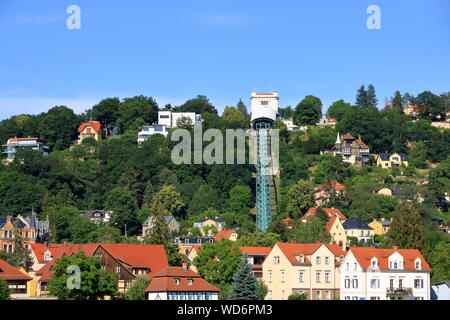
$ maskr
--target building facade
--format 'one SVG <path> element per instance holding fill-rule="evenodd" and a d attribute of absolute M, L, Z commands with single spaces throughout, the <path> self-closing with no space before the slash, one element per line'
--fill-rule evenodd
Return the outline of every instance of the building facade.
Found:
<path fill-rule="evenodd" d="M 158 124 L 164 126 L 168 128 L 176 128 L 177 126 L 178 121 L 182 119 L 187 119 L 187 121 L 193 125 L 198 121 L 201 121 L 201 116 L 198 114 L 191 112 L 181 112 L 163 111 L 159 111 L 158 114 Z"/>
<path fill-rule="evenodd" d="M 138 133 L 138 137 L 137 141 L 140 146 L 143 143 L 154 134 L 160 134 L 166 137 L 168 136 L 168 132 L 167 127 L 166 125 L 156 124 L 155 125 L 149 126 L 143 126 L 141 129 Z"/>
<path fill-rule="evenodd" d="M 39 152 L 43 156 L 47 156 L 49 152 L 49 147 L 45 145 L 45 140 L 38 138 L 10 138 L 7 142 L 3 147 L 3 158 L 6 163 L 12 162 L 14 159 L 18 150 L 23 149 L 31 149 Z"/>
<path fill-rule="evenodd" d="M 100 122 L 96 121 L 90 121 L 85 123 L 81 124 L 78 130 L 79 135 L 78 144 L 82 143 L 84 139 L 91 138 L 97 141 L 100 141 L 102 136 L 101 127 L 101 126 Z"/>
<path fill-rule="evenodd" d="M 403 167 L 401 166 L 407 167 L 408 165 L 408 158 L 406 154 L 400 153 L 380 153 L 379 155 L 378 153 L 376 160 L 377 166 L 381 167 L 384 169 L 386 169 L 398 167 Z"/>
<path fill-rule="evenodd" d="M 331 300 L 339 296 L 340 285 L 339 270 L 340 261 L 342 261 L 346 253 L 339 246 L 335 245 L 320 243 L 303 244 L 293 243 L 277 243 L 267 256 L 263 264 L 263 280 L 268 289 L 265 300 L 287 300 L 291 294 L 306 294 L 310 300 Z"/>
<path fill-rule="evenodd" d="M 392 223 L 392 218 L 391 220 L 383 218 L 379 219 L 380 220 L 375 219 L 370 223 L 367 225 L 370 227 L 374 230 L 374 235 L 385 235 L 389 230 Z"/>
<path fill-rule="evenodd" d="M 369 148 L 362 140 L 361 136 L 357 139 L 348 133 L 341 137 L 339 132 L 337 138 L 333 151 L 335 156 L 337 155 L 342 156 L 342 160 L 353 165 L 361 165 L 370 163 L 370 152 Z"/>
<path fill-rule="evenodd" d="M 340 282 L 341 286 L 340 295 L 341 300 L 430 300 L 430 274 L 431 270 L 428 264 L 418 250 L 410 249 L 405 250 L 391 249 L 359 248 L 351 248 L 340 267 Z"/>
<path fill-rule="evenodd" d="M 348 240 L 348 245 L 350 245 L 348 237 L 353 237 L 357 238 L 358 242 L 361 243 L 369 243 L 374 237 L 374 230 L 370 227 L 363 221 L 359 219 L 350 219 L 343 222 L 343 226 Z"/>
<path fill-rule="evenodd" d="M 174 216 L 170 215 L 169 216 L 165 216 L 165 221 L 167 225 L 170 232 L 178 232 L 180 228 L 180 224 L 179 223 Z M 142 237 L 145 237 L 148 231 L 149 230 L 153 228 L 154 224 L 154 218 L 153 216 L 149 216 L 145 221 L 142 226 Z"/>

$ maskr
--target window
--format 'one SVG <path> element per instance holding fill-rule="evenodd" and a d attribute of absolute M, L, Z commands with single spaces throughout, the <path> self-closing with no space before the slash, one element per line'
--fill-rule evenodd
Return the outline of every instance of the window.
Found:
<path fill-rule="evenodd" d="M 316 257 L 316 264 L 320 264 L 321 262 L 321 258 L 320 257 Z"/>
<path fill-rule="evenodd" d="M 285 291 L 283 290 L 281 290 L 281 299 L 285 299 Z"/>
<path fill-rule="evenodd" d="M 354 263 L 354 269 L 356 272 L 357 268 L 357 263 Z"/>
<path fill-rule="evenodd" d="M 380 297 L 370 297 L 370 300 L 380 300 Z"/>
<path fill-rule="evenodd" d="M 325 264 L 328 265 L 330 264 L 330 258 L 329 257 L 325 257 Z"/>
<path fill-rule="evenodd" d="M 280 262 L 280 257 L 278 256 L 274 256 L 273 263 L 275 264 L 279 264 Z"/>
<path fill-rule="evenodd" d="M 115 267 L 115 273 L 120 273 L 120 267 Z"/>
<path fill-rule="evenodd" d="M 421 260 L 420 259 L 416 259 L 415 262 L 415 268 L 418 269 L 416 270 L 421 269 Z"/>
<path fill-rule="evenodd" d="M 325 283 L 330 283 L 330 274 L 331 273 L 327 272 L 325 274 Z"/>
<path fill-rule="evenodd" d="M 125 286 L 127 289 L 131 288 L 132 284 L 132 281 L 128 280 L 126 281 L 125 282 Z"/>
<path fill-rule="evenodd" d="M 373 259 L 371 265 L 372 269 L 376 269 L 377 267 L 377 259 Z"/>
<path fill-rule="evenodd" d="M 399 279 L 399 288 L 403 288 L 403 279 Z"/>
<path fill-rule="evenodd" d="M 358 279 L 356 278 L 354 278 L 352 282 L 353 286 L 353 288 L 358 288 Z"/>
<path fill-rule="evenodd" d="M 330 300 L 331 298 L 331 293 L 328 289 L 326 292 L 325 290 L 325 299 Z"/>
<path fill-rule="evenodd" d="M 264 100 L 262 102 L 261 100 L 261 105 L 267 105 L 270 103 L 268 101 Z"/>
<path fill-rule="evenodd" d="M 188 279 L 187 284 L 188 282 L 188 286 L 192 286 L 193 282 L 193 280 L 192 279 Z"/>
<path fill-rule="evenodd" d="M 174 283 L 175 285 L 179 285 L 180 283 L 180 279 L 176 278 L 175 280 L 174 278 Z"/>
<path fill-rule="evenodd" d="M 273 282 L 272 281 L 272 273 L 270 270 L 269 275 L 269 283 Z"/>
<path fill-rule="evenodd" d="M 371 279 L 370 282 L 370 288 L 380 288 L 380 280 L 378 279 Z"/>
<path fill-rule="evenodd" d="M 321 292 L 322 291 L 318 290 L 316 292 L 316 300 L 320 300 L 321 298 Z"/>
<path fill-rule="evenodd" d="M 303 254 L 299 256 L 299 262 L 303 264 L 304 262 L 304 255 Z"/>
<path fill-rule="evenodd" d="M 424 287 L 424 283 L 423 279 L 415 279 L 414 282 L 414 288 L 419 289 L 425 288 Z"/>
<path fill-rule="evenodd" d="M 299 273 L 299 282 L 302 283 L 304 282 L 304 273 L 305 272 L 301 271 Z"/>
<path fill-rule="evenodd" d="M 348 279 L 345 279 L 345 288 L 350 288 L 350 279 L 346 278 Z"/>
<path fill-rule="evenodd" d="M 349 271 L 349 263 L 347 263 L 346 266 L 346 271 Z"/>
<path fill-rule="evenodd" d="M 351 300 L 351 297 L 349 296 L 345 296 L 345 298 L 343 299 L 347 300 Z"/>
<path fill-rule="evenodd" d="M 268 299 L 271 300 L 272 298 L 272 292 L 270 289 L 268 292 Z"/>
<path fill-rule="evenodd" d="M 45 253 L 44 258 L 45 261 L 50 261 L 51 259 L 51 254 L 49 253 Z"/>
<path fill-rule="evenodd" d="M 321 279 L 321 273 L 320 272 L 316 272 L 316 282 L 318 283 L 322 282 L 321 281 L 320 277 Z"/>
<path fill-rule="evenodd" d="M 390 279 L 390 289 L 393 290 L 394 286 L 394 279 Z"/>
<path fill-rule="evenodd" d="M 285 282 L 285 271 L 281 271 L 281 275 L 280 276 L 281 278 L 281 282 Z"/>
<path fill-rule="evenodd" d="M 353 296 L 353 300 L 358 300 L 358 296 Z"/>

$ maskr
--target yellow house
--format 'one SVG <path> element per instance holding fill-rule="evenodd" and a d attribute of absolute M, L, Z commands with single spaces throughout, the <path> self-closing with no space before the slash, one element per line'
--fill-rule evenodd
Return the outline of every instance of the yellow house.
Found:
<path fill-rule="evenodd" d="M 346 252 L 336 245 L 320 243 L 301 244 L 295 243 L 277 243 L 272 249 L 264 261 L 263 266 L 263 281 L 268 288 L 268 292 L 265 298 L 267 300 L 287 300 L 291 294 L 306 294 L 310 300 L 331 300 L 340 295 L 340 286 L 339 267 L 345 256 Z"/>
<path fill-rule="evenodd" d="M 81 144 L 85 138 L 92 138 L 96 140 L 96 141 L 100 141 L 101 139 L 101 126 L 100 122 L 96 121 L 91 121 L 81 124 L 78 130 L 79 134 L 79 138 L 78 143 Z"/>
<path fill-rule="evenodd" d="M 347 239 L 344 227 L 343 226 L 342 221 L 336 216 L 335 216 L 330 219 L 329 220 L 326 226 L 327 231 L 331 234 L 332 237 L 331 242 L 333 244 L 338 245 L 344 250 L 346 249 Z"/>
<path fill-rule="evenodd" d="M 377 166 L 379 166 L 385 169 L 404 166 L 407 167 L 408 165 L 408 159 L 406 154 L 400 153 L 381 153 L 377 155 Z"/>
<path fill-rule="evenodd" d="M 374 234 L 377 235 L 384 235 L 389 231 L 391 223 L 392 223 L 392 218 L 391 220 L 383 218 L 379 219 L 381 220 L 376 220 L 376 219 L 367 225 L 373 229 L 374 229 Z"/>
<path fill-rule="evenodd" d="M 375 194 L 387 196 L 393 196 L 393 189 L 388 187 L 381 187 L 374 190 L 374 192 Z"/>
<path fill-rule="evenodd" d="M 195 221 L 193 226 L 194 228 L 198 228 L 203 236 L 205 236 L 204 228 L 211 228 L 215 229 L 215 231 L 219 232 L 225 229 L 225 222 L 217 217 L 213 218 L 211 218 L 205 217 L 207 218 L 201 220 Z M 211 236 L 211 231 L 209 235 L 207 236 Z"/>

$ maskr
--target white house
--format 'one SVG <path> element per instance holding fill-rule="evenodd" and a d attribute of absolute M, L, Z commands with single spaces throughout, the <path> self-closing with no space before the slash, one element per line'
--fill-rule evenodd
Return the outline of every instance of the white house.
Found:
<path fill-rule="evenodd" d="M 177 126 L 177 121 L 183 117 L 189 119 L 192 124 L 193 125 L 194 125 L 196 121 L 201 121 L 201 116 L 195 113 L 191 112 L 181 112 L 163 111 L 159 111 L 158 114 L 158 124 L 160 125 L 164 125 L 169 128 L 176 128 Z"/>
<path fill-rule="evenodd" d="M 374 232 L 373 228 L 369 227 L 365 222 L 359 219 L 349 219 L 345 221 L 344 220 L 343 225 L 347 237 L 356 237 L 360 243 L 367 243 L 372 240 L 373 240 L 374 236 Z M 349 239 L 347 243 L 350 243 Z"/>
<path fill-rule="evenodd" d="M 160 134 L 166 137 L 168 136 L 167 126 L 166 125 L 154 124 L 156 125 L 148 126 L 143 126 L 139 132 L 138 133 L 138 137 L 137 141 L 139 145 L 146 141 L 150 137 L 155 134 Z"/>
<path fill-rule="evenodd" d="M 185 266 L 181 267 L 167 267 L 156 274 L 155 275 L 146 290 L 147 300 L 218 300 L 218 297 L 220 290 L 205 280 L 198 274 Z"/>
<path fill-rule="evenodd" d="M 431 268 L 417 249 L 380 249 L 361 247 L 356 248 L 352 247 L 346 256 L 340 267 L 340 300 L 430 300 L 430 278 Z"/>
<path fill-rule="evenodd" d="M 450 281 L 445 281 L 447 282 L 441 282 L 435 283 L 431 285 L 431 299 L 434 300 L 450 300 Z"/>

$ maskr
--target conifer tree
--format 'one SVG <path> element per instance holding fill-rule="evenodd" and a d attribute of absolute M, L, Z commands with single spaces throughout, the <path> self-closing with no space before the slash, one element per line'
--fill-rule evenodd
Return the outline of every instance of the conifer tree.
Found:
<path fill-rule="evenodd" d="M 367 92 L 364 85 L 360 85 L 362 86 L 358 89 L 356 99 L 356 105 L 360 107 L 361 108 L 366 108 L 367 106 Z"/>
<path fill-rule="evenodd" d="M 0 300 L 10 300 L 10 293 L 9 288 L 7 283 L 4 279 L 0 278 Z"/>
<path fill-rule="evenodd" d="M 367 106 L 367 107 L 375 109 L 377 108 L 378 99 L 376 97 L 375 89 L 373 85 L 369 83 L 368 88 L 366 92 Z"/>
<path fill-rule="evenodd" d="M 153 219 L 152 223 L 153 227 L 148 230 L 145 236 L 145 243 L 152 244 L 160 244 L 164 245 L 169 241 L 170 237 L 170 232 L 166 222 L 165 218 L 168 214 L 167 210 L 165 209 L 163 205 L 155 201 L 152 206 Z"/>
<path fill-rule="evenodd" d="M 403 98 L 400 92 L 398 91 L 396 91 L 392 100 L 392 107 L 396 110 L 400 112 L 404 111 L 403 110 Z"/>
<path fill-rule="evenodd" d="M 233 292 L 230 300 L 259 300 L 259 290 L 257 285 L 257 281 L 251 271 L 251 269 L 246 260 L 246 257 L 244 257 L 241 264 L 240 268 L 236 272 L 233 278 L 233 285 L 232 283 Z"/>
<path fill-rule="evenodd" d="M 395 211 L 393 221 L 389 230 L 386 236 L 386 247 L 392 247 L 396 246 L 400 249 L 418 249 L 423 255 L 427 255 L 428 251 L 424 233 L 424 226 L 421 215 L 417 209 L 410 205 L 402 205 Z"/>

